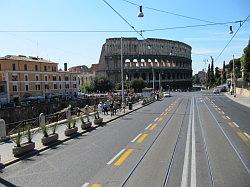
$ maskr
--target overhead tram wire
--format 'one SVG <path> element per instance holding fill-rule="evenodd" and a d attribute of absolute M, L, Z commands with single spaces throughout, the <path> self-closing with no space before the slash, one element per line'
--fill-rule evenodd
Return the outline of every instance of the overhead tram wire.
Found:
<path fill-rule="evenodd" d="M 149 29 L 144 29 L 139 31 L 135 30 L 0 30 L 0 33 L 131 33 L 136 32 L 140 34 L 143 32 L 148 32 L 163 31 L 168 30 L 183 29 L 190 28 L 203 27 L 221 25 L 234 24 L 243 22 L 242 20 L 239 20 L 235 21 L 222 22 L 214 23 L 203 24 L 193 25 L 180 26 L 172 27 L 161 28 Z M 131 25 L 130 27 L 134 29 L 135 28 Z M 250 21 L 250 19 L 248 19 L 244 21 Z"/>
<path fill-rule="evenodd" d="M 249 14 L 246 19 L 242 22 L 234 34 L 229 41 L 225 46 L 220 53 L 216 58 L 214 62 L 216 62 L 225 50 L 227 47 L 231 42 L 236 35 L 240 29 L 248 19 L 250 16 L 250 14 Z"/>
<path fill-rule="evenodd" d="M 153 7 L 143 6 L 143 8 L 159 12 L 168 14 L 176 16 L 185 18 L 194 20 L 208 23 L 216 23 L 214 22 L 198 18 L 188 16 L 184 15 L 171 12 L 167 11 L 154 8 Z M 121 0 L 123 1 L 136 6 L 142 6 L 138 4 L 127 0 Z"/>

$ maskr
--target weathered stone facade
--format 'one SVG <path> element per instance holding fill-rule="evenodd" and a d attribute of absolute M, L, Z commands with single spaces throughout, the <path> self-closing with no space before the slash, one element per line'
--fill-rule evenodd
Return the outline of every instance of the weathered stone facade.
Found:
<path fill-rule="evenodd" d="M 192 71 L 191 48 L 189 45 L 181 42 L 162 39 L 157 39 L 149 38 L 145 40 L 139 40 L 136 38 L 122 38 L 123 50 L 122 49 L 123 58 L 124 80 L 131 80 L 139 78 L 143 79 L 148 87 L 153 87 L 153 82 L 156 89 L 161 87 L 166 89 L 169 85 L 171 89 L 188 89 L 192 87 Z M 103 76 L 108 78 L 115 83 L 121 81 L 121 38 L 108 38 L 102 48 L 96 76 Z"/>

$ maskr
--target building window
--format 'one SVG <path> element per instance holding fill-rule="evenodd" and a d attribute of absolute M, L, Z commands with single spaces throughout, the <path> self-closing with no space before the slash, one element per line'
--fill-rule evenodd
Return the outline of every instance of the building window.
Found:
<path fill-rule="evenodd" d="M 17 90 L 17 85 L 13 85 L 13 92 L 16 92 Z"/>
<path fill-rule="evenodd" d="M 47 66 L 44 66 L 44 71 L 47 71 Z"/>
<path fill-rule="evenodd" d="M 29 91 L 29 85 L 25 85 L 25 91 Z"/>
<path fill-rule="evenodd" d="M 53 81 L 56 81 L 56 76 L 53 76 Z"/>
<path fill-rule="evenodd" d="M 16 70 L 16 65 L 14 64 L 12 64 L 12 69 L 15 70 Z"/>
<path fill-rule="evenodd" d="M 57 89 L 57 84 L 54 84 L 54 89 Z"/>
<path fill-rule="evenodd" d="M 36 90 L 40 90 L 40 88 L 41 90 L 40 85 L 36 85 L 35 88 L 36 86 Z"/>
<path fill-rule="evenodd" d="M 25 81 L 28 81 L 28 75 L 25 75 Z"/>
<path fill-rule="evenodd" d="M 59 87 L 61 91 L 62 88 L 62 85 L 60 83 Z"/>
<path fill-rule="evenodd" d="M 66 84 L 65 87 L 65 89 L 69 89 L 69 84 Z"/>
<path fill-rule="evenodd" d="M 38 71 L 38 65 L 35 65 L 35 71 Z"/>
<path fill-rule="evenodd" d="M 48 77 L 46 75 L 45 77 L 45 81 L 48 81 Z"/>
<path fill-rule="evenodd" d="M 39 78 L 37 74 L 36 77 L 36 81 L 39 81 Z"/>
<path fill-rule="evenodd" d="M 61 81 L 61 76 L 59 76 L 59 81 Z"/>
<path fill-rule="evenodd" d="M 47 84 L 45 84 L 45 90 L 49 90 L 49 85 Z"/>
<path fill-rule="evenodd" d="M 69 77 L 67 76 L 65 76 L 65 81 L 69 81 Z"/>
<path fill-rule="evenodd" d="M 27 71 L 28 70 L 27 65 L 28 64 L 24 64 L 24 70 Z"/>
<path fill-rule="evenodd" d="M 76 77 L 73 77 L 73 81 L 76 81 Z"/>
<path fill-rule="evenodd" d="M 73 84 L 73 88 L 76 88 L 76 84 Z"/>
<path fill-rule="evenodd" d="M 12 81 L 18 81 L 18 79 L 17 75 L 12 75 Z"/>

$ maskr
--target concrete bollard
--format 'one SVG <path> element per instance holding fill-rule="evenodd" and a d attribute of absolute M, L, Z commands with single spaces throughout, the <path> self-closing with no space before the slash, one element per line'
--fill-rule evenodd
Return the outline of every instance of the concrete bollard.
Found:
<path fill-rule="evenodd" d="M 44 113 L 41 113 L 39 116 L 39 124 L 40 126 L 45 125 L 45 117 Z"/>
<path fill-rule="evenodd" d="M 6 135 L 6 125 L 4 120 L 2 119 L 0 119 L 0 140 L 5 140 L 7 138 Z"/>

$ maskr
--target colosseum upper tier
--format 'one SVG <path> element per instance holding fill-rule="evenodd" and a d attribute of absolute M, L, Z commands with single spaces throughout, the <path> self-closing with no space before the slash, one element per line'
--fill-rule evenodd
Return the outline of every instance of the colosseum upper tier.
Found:
<path fill-rule="evenodd" d="M 139 40 L 136 38 L 107 38 L 105 44 L 103 44 L 97 71 L 97 76 L 102 76 L 106 77 L 115 83 L 120 82 L 121 80 L 121 53 L 123 57 L 124 80 L 130 81 L 134 79 L 142 78 L 144 80 L 147 87 L 155 87 L 155 89 L 163 88 L 166 89 L 169 87 L 172 89 L 188 89 L 192 87 L 192 73 L 191 46 L 181 42 L 162 39 L 150 38 L 143 40 Z M 122 51 L 121 48 L 121 42 L 122 44 Z"/>

